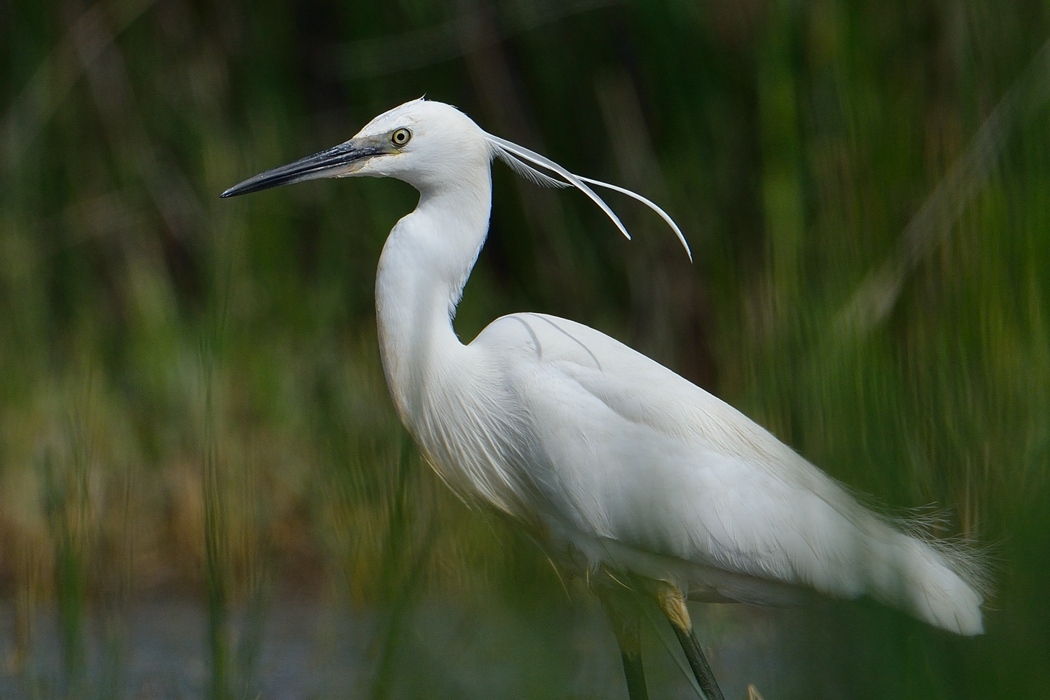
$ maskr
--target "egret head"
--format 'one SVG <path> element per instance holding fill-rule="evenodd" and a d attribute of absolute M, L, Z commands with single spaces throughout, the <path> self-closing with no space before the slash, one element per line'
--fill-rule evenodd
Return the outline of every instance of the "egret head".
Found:
<path fill-rule="evenodd" d="M 263 172 L 227 190 L 221 196 L 228 197 L 313 179 L 363 176 L 396 178 L 405 181 L 419 189 L 424 189 L 434 184 L 452 182 L 479 168 L 487 175 L 487 169 L 492 153 L 482 130 L 470 119 L 454 107 L 440 102 L 418 99 L 403 104 L 376 117 L 346 142 L 286 165 Z"/>

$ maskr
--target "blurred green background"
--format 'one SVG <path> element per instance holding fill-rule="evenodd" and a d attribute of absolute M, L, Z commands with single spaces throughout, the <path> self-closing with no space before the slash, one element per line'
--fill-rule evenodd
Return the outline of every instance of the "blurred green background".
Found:
<path fill-rule="evenodd" d="M 614 642 L 580 582 L 560 580 L 539 552 L 496 519 L 457 502 L 422 464 L 392 412 L 378 359 L 372 293 L 376 262 L 387 230 L 416 203 L 411 187 L 388 181 L 324 181 L 222 202 L 217 193 L 250 175 L 345 140 L 374 115 L 421 94 L 459 106 L 485 129 L 546 154 L 576 172 L 633 188 L 663 205 L 685 230 L 697 261 L 691 265 L 661 221 L 629 200 L 609 196 L 636 238 L 627 243 L 582 195 L 536 188 L 497 164 L 491 238 L 469 283 L 456 325 L 465 340 L 501 313 L 529 309 L 571 317 L 626 341 L 748 413 L 825 470 L 893 510 L 936 504 L 945 509 L 937 534 L 970 538 L 990 548 L 996 582 L 983 638 L 955 639 L 870 603 L 789 612 L 698 605 L 693 612 L 728 696 L 740 698 L 752 681 L 766 697 L 1050 698 L 1050 483 L 1050 48 L 1050 6 L 1044 1 L 791 2 L 786 0 L 505 0 L 257 3 L 204 0 L 6 0 L 0 3 L 0 693 L 4 697 L 626 697 Z M 690 696 L 654 631 L 646 645 L 653 697 Z M 305 625 L 314 634 L 292 650 L 292 637 Z"/>

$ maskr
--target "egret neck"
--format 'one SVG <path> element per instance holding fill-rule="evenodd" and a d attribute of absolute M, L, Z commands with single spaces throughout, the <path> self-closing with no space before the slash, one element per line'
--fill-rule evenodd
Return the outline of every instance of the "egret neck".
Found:
<path fill-rule="evenodd" d="M 398 413 L 416 439 L 425 439 L 420 430 L 426 392 L 432 390 L 445 374 L 441 365 L 463 359 L 469 352 L 456 335 L 452 322 L 464 286 L 487 235 L 491 203 L 491 181 L 489 163 L 485 161 L 449 180 L 414 184 L 421 193 L 415 210 L 401 219 L 391 231 L 380 256 L 376 281 L 376 302 L 379 343 L 385 374 Z"/>

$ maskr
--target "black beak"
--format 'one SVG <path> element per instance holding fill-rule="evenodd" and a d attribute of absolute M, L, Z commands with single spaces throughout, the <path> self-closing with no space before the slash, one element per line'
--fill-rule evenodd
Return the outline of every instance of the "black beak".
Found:
<path fill-rule="evenodd" d="M 279 186 L 308 180 L 347 175 L 356 170 L 354 166 L 369 158 L 390 152 L 386 140 L 367 139 L 352 139 L 344 143 L 285 165 L 271 169 L 248 179 L 226 190 L 219 196 L 226 198 L 255 192 Z"/>

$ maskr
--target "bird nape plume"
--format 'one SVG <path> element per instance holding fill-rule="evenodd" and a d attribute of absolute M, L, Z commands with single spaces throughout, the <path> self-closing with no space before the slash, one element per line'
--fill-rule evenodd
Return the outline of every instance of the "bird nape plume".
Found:
<path fill-rule="evenodd" d="M 574 174 L 550 159 L 531 150 L 502 138 L 486 133 L 485 135 L 495 155 L 506 163 L 519 175 L 540 186 L 561 188 L 574 186 L 586 194 L 593 202 L 597 204 L 629 241 L 632 237 L 610 206 L 587 185 L 592 185 L 612 190 L 630 197 L 644 204 L 660 216 L 674 232 L 691 260 L 692 256 L 689 246 L 681 230 L 671 217 L 660 207 L 646 197 L 622 187 Z M 538 166 L 556 174 L 565 181 L 550 176 L 533 166 Z"/>

